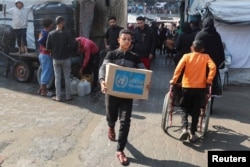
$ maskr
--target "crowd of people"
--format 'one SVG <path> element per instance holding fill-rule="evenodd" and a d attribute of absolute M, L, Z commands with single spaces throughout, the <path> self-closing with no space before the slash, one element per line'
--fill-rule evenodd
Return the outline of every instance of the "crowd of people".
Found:
<path fill-rule="evenodd" d="M 43 19 L 43 25 L 44 29 L 42 29 L 38 40 L 40 53 L 39 60 L 42 67 L 41 81 L 38 93 L 43 96 L 51 96 L 54 101 L 62 101 L 61 77 L 63 73 L 65 84 L 65 96 L 66 101 L 72 100 L 70 84 L 71 62 L 68 51 L 68 47 L 75 48 L 80 53 L 84 55 L 79 71 L 79 75 L 86 73 L 93 73 L 94 76 L 92 92 L 99 90 L 105 94 L 106 114 L 108 129 L 108 138 L 112 141 L 116 141 L 115 125 L 119 118 L 120 124 L 116 155 L 120 163 L 124 165 L 128 163 L 128 159 L 124 153 L 124 149 L 126 145 L 130 127 L 133 99 L 117 97 L 108 94 L 106 76 L 106 65 L 111 62 L 121 66 L 146 69 L 150 70 L 152 61 L 155 57 L 157 49 L 161 55 L 172 55 L 174 63 L 176 67 L 173 77 L 170 82 L 171 85 L 178 83 L 182 83 L 183 92 L 180 102 L 183 111 L 182 120 L 183 132 L 180 137 L 180 140 L 185 140 L 189 137 L 190 141 L 195 141 L 197 137 L 195 134 L 198 122 L 199 114 L 203 104 L 203 98 L 208 86 L 212 86 L 212 95 L 220 96 L 222 92 L 220 81 L 219 69 L 223 69 L 225 58 L 223 44 L 220 36 L 215 27 L 212 18 L 205 19 L 202 24 L 202 29 L 199 29 L 198 22 L 193 21 L 183 23 L 179 28 L 173 23 L 170 30 L 163 22 L 159 25 L 153 22 L 151 26 L 145 23 L 145 18 L 141 16 L 136 18 L 136 26 L 123 28 L 116 24 L 116 17 L 110 17 L 108 20 L 109 26 L 103 40 L 105 48 L 107 53 L 103 61 L 100 62 L 100 49 L 98 45 L 90 39 L 81 36 L 73 39 L 70 33 L 65 30 L 65 20 L 61 15 L 55 18 L 56 29 L 52 30 L 53 20 L 49 19 Z M 55 77 L 55 94 L 48 92 L 46 88 L 54 73 Z M 15 31 L 20 38 L 26 38 L 25 34 L 27 28 L 23 26 Z M 23 4 L 20 0 L 15 2 L 17 9 L 7 10 L 10 13 L 23 7 Z M 188 124 L 187 120 L 188 114 L 192 116 L 191 135 L 188 131 Z M 151 83 L 147 83 L 144 88 L 149 90 Z M 30 11 L 29 10 L 22 11 L 26 13 Z M 12 24 L 17 24 L 14 20 Z M 24 24 L 27 18 L 24 18 Z"/>
<path fill-rule="evenodd" d="M 164 5 L 157 5 L 157 4 L 150 6 L 143 4 L 128 5 L 128 13 L 132 13 L 143 14 L 141 13 L 146 14 L 144 13 L 153 14 L 168 14 L 166 13 L 173 14 L 177 14 L 178 12 L 178 3 L 168 3 Z"/>

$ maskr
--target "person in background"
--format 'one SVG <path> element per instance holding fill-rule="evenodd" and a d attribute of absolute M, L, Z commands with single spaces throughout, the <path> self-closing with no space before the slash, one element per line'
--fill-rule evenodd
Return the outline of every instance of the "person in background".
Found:
<path fill-rule="evenodd" d="M 221 80 L 219 73 L 219 69 L 223 69 L 224 68 L 224 64 L 223 63 L 225 60 L 225 55 L 223 46 L 220 34 L 217 31 L 214 25 L 214 22 L 212 18 L 210 16 L 203 21 L 202 26 L 203 26 L 202 30 L 197 33 L 195 37 L 195 40 L 199 40 L 203 41 L 204 45 L 204 53 L 209 54 L 212 59 L 215 63 L 217 68 L 216 74 L 213 80 L 212 89 L 211 108 L 211 113 L 213 113 L 212 106 L 213 106 L 214 98 L 222 95 L 222 91 Z"/>
<path fill-rule="evenodd" d="M 18 48 L 19 49 L 18 52 L 20 54 L 22 53 L 21 44 L 22 42 L 23 44 L 25 53 L 28 54 L 27 41 L 26 37 L 27 35 L 28 17 L 29 12 L 31 12 L 33 6 L 28 7 L 24 7 L 23 1 L 21 0 L 15 0 L 15 7 L 8 9 L 4 12 L 4 16 L 5 14 L 9 14 L 12 15 L 12 25 L 16 35 Z"/>
<path fill-rule="evenodd" d="M 72 37 L 70 33 L 64 30 L 65 23 L 65 19 L 61 16 L 57 16 L 56 19 L 56 29 L 50 32 L 49 31 L 47 42 L 46 41 L 46 46 L 47 50 L 51 51 L 51 53 L 53 60 L 53 68 L 54 66 L 55 81 L 56 95 L 51 98 L 56 101 L 61 101 L 61 94 L 62 96 L 61 89 L 61 75 L 63 71 L 65 83 L 66 101 L 72 100 L 73 98 L 71 95 L 70 82 L 71 62 L 69 55 L 69 48 L 74 48 L 75 42 Z"/>
<path fill-rule="evenodd" d="M 182 25 L 182 32 L 180 33 L 179 34 L 175 42 L 176 56 L 174 57 L 174 61 L 175 65 L 177 65 L 179 61 L 185 53 L 189 53 L 191 51 L 190 49 L 194 40 L 195 36 L 196 35 L 192 33 L 192 30 L 188 22 L 184 22 Z"/>
<path fill-rule="evenodd" d="M 181 140 L 185 140 L 189 137 L 188 128 L 188 114 L 192 115 L 192 121 L 190 130 L 191 134 L 189 139 L 191 142 L 195 141 L 198 137 L 194 134 L 197 130 L 198 121 L 200 114 L 201 107 L 204 101 L 207 85 L 211 86 L 213 78 L 216 72 L 216 66 L 215 64 L 208 54 L 203 54 L 204 46 L 203 42 L 199 40 L 195 40 L 193 43 L 191 48 L 192 52 L 184 55 L 179 62 L 174 72 L 174 74 L 170 82 L 171 86 L 177 83 L 182 74 L 183 69 L 185 68 L 184 73 L 182 79 L 182 95 L 180 101 L 180 105 L 182 109 L 181 118 L 182 116 L 182 126 L 183 130 L 179 138 Z M 207 76 L 207 66 L 209 70 Z"/>
<path fill-rule="evenodd" d="M 196 35 L 200 30 L 199 26 L 199 22 L 194 20 L 191 20 L 189 23 L 193 33 Z"/>
<path fill-rule="evenodd" d="M 166 28 L 165 27 L 164 23 L 161 23 L 159 29 L 158 28 L 159 43 L 160 55 L 164 54 L 166 53 L 166 49 L 165 42 L 167 38 L 168 33 L 168 29 Z"/>
<path fill-rule="evenodd" d="M 150 27 L 152 30 L 155 36 L 155 50 L 153 56 L 154 54 L 154 59 L 156 55 L 156 50 L 159 49 L 160 40 L 159 37 L 158 33 L 159 27 L 157 23 L 153 21 L 152 23 L 151 21 L 151 26 Z"/>
<path fill-rule="evenodd" d="M 98 80 L 99 64 L 100 58 L 99 51 L 99 47 L 91 40 L 87 38 L 83 37 L 77 37 L 76 40 L 78 43 L 78 49 L 83 55 L 84 53 L 83 60 L 81 67 L 79 71 L 79 75 L 82 75 L 83 73 L 88 74 L 92 74 L 93 72 L 93 84 L 92 91 L 97 91 L 98 89 Z"/>
<path fill-rule="evenodd" d="M 130 127 L 131 118 L 133 102 L 133 99 L 123 98 L 118 97 L 106 94 L 110 90 L 107 90 L 107 81 L 105 81 L 106 67 L 107 64 L 112 62 L 113 63 L 122 66 L 134 68 L 140 68 L 144 69 L 145 67 L 143 63 L 141 62 L 139 57 L 134 53 L 130 51 L 130 48 L 132 40 L 132 35 L 131 31 L 125 29 L 120 31 L 120 35 L 119 36 L 118 41 L 120 45 L 118 49 L 108 52 L 100 68 L 99 73 L 99 79 L 102 93 L 105 93 L 106 117 L 108 125 L 108 138 L 112 141 L 116 141 L 115 126 L 116 122 L 119 116 L 120 124 L 118 139 L 117 150 L 116 155 L 119 161 L 123 166 L 129 163 L 128 159 L 124 153 L 124 149 L 126 145 Z M 149 90 L 151 84 L 148 84 L 144 87 Z"/>
<path fill-rule="evenodd" d="M 108 51 L 117 49 L 119 47 L 119 43 L 117 42 L 117 38 L 118 40 L 120 30 L 124 28 L 119 26 L 116 23 L 116 17 L 112 16 L 113 17 L 109 17 L 108 22 L 110 27 L 108 28 L 106 33 L 105 35 L 104 42 L 106 50 Z"/>
<path fill-rule="evenodd" d="M 38 44 L 39 42 L 39 49 L 40 53 L 39 56 L 39 60 L 42 70 L 41 74 L 40 87 L 38 91 L 39 94 L 43 96 L 52 96 L 52 93 L 47 91 L 46 87 L 49 83 L 51 79 L 54 74 L 53 67 L 53 63 L 51 53 L 46 48 L 46 43 L 49 31 L 51 30 L 53 25 L 53 21 L 50 19 L 44 19 L 43 21 L 43 25 L 44 29 L 42 29 L 39 35 Z"/>
<path fill-rule="evenodd" d="M 133 49 L 131 50 L 138 54 L 141 60 L 147 69 L 150 69 L 151 61 L 153 59 L 155 51 L 155 35 L 151 28 L 146 24 L 145 23 L 145 18 L 141 16 L 140 16 L 136 18 L 137 23 L 137 27 L 135 29 L 133 33 L 134 37 Z"/>
<path fill-rule="evenodd" d="M 133 23 L 129 23 L 127 27 L 128 27 L 128 30 L 133 31 L 135 27 L 134 27 Z"/>

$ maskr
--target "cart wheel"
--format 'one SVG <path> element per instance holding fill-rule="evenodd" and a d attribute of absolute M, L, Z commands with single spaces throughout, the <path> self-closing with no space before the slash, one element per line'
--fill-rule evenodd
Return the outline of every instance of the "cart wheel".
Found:
<path fill-rule="evenodd" d="M 54 74 L 50 81 L 48 85 L 46 86 L 48 90 L 49 89 L 53 89 L 55 86 L 54 82 L 55 84 L 55 79 Z M 40 65 L 37 71 L 37 80 L 40 85 L 41 82 L 41 77 L 42 69 Z"/>
<path fill-rule="evenodd" d="M 206 107 L 205 114 L 202 121 L 203 121 L 202 124 L 202 130 L 203 136 L 205 136 L 208 129 L 210 114 L 211 103 L 211 99 L 210 97 L 206 105 Z"/>
<path fill-rule="evenodd" d="M 172 100 L 170 96 L 170 92 L 169 92 L 165 95 L 164 102 L 162 112 L 162 122 L 161 126 L 164 132 L 167 132 L 168 127 L 172 126 L 171 125 L 171 121 L 172 121 L 170 116 L 172 108 L 171 106 Z"/>
<path fill-rule="evenodd" d="M 31 62 L 27 62 L 19 60 L 15 62 L 13 71 L 13 75 L 16 81 L 17 80 L 19 82 L 23 83 L 31 81 L 34 76 L 34 70 Z"/>

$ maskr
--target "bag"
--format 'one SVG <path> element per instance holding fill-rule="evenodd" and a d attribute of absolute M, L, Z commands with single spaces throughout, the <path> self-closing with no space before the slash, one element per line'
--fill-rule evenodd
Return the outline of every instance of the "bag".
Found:
<path fill-rule="evenodd" d="M 226 66 L 230 66 L 232 62 L 232 57 L 231 53 L 227 50 L 225 50 L 225 62 L 224 62 Z"/>
<path fill-rule="evenodd" d="M 213 80 L 212 89 L 212 95 L 221 96 L 222 94 L 223 87 L 222 89 L 222 87 L 220 75 L 218 71 L 217 71 L 215 76 Z"/>

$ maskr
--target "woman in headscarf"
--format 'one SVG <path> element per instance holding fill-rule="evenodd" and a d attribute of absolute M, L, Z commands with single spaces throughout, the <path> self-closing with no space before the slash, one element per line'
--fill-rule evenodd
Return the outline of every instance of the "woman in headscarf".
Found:
<path fill-rule="evenodd" d="M 224 64 L 223 63 L 225 59 L 223 45 L 220 34 L 219 34 L 214 26 L 214 22 L 212 18 L 209 17 L 205 19 L 202 24 L 203 27 L 201 31 L 196 34 L 195 39 L 196 40 L 200 40 L 204 42 L 204 49 L 205 47 L 204 53 L 208 53 L 216 65 L 216 74 L 213 80 L 212 88 L 212 92 L 211 111 L 212 113 L 212 107 L 214 99 L 215 96 L 219 96 L 222 95 L 222 90 L 220 77 L 219 73 L 219 69 L 223 69 L 224 68 Z"/>
<path fill-rule="evenodd" d="M 191 52 L 191 48 L 190 50 L 193 40 L 194 42 L 195 34 L 191 32 L 193 31 L 192 30 L 188 22 L 184 22 L 182 25 L 182 31 L 178 36 L 175 43 L 176 52 L 176 56 L 174 58 L 174 62 L 176 67 L 179 61 L 182 57 L 185 54 Z"/>

